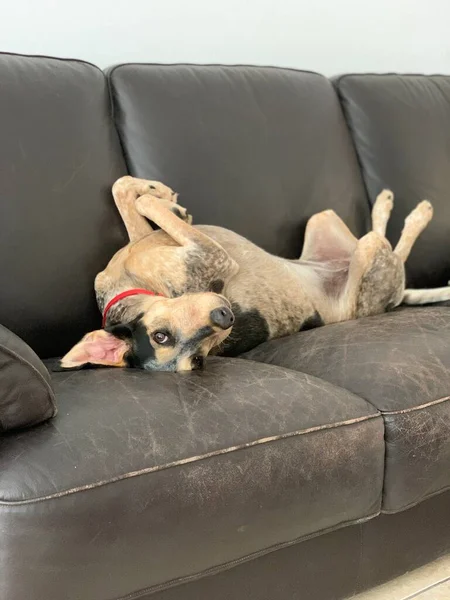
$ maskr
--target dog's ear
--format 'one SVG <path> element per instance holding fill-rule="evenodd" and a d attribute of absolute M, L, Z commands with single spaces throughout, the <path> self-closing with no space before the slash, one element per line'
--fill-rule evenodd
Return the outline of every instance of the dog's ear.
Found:
<path fill-rule="evenodd" d="M 132 330 L 125 325 L 119 325 L 105 330 L 97 330 L 89 333 L 65 355 L 52 370 L 69 370 L 80 369 L 89 364 L 96 365 L 114 367 L 126 367 L 125 354 L 130 350 L 131 346 Z"/>

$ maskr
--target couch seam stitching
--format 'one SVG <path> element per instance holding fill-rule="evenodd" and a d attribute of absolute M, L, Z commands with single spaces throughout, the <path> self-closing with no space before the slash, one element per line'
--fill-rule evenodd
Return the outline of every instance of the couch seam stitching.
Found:
<path fill-rule="evenodd" d="M 191 68 L 195 67 L 202 68 L 238 68 L 261 69 L 269 69 L 277 71 L 286 71 L 301 74 L 313 75 L 318 77 L 331 83 L 331 79 L 316 71 L 298 69 L 291 67 L 285 67 L 273 65 L 259 65 L 240 63 L 229 64 L 217 63 L 186 63 L 182 62 L 166 63 L 130 62 L 132 63 L 120 63 L 110 66 L 105 69 L 105 73 L 107 77 L 112 76 L 115 71 L 121 68 L 132 67 L 151 67 L 155 68 L 168 67 L 186 67 Z"/>
<path fill-rule="evenodd" d="M 380 411 L 382 415 L 395 415 L 408 413 L 420 410 L 439 404 L 443 403 L 450 400 L 450 396 L 445 396 L 447 397 L 440 398 L 417 406 L 411 407 L 404 409 L 395 410 L 391 411 Z"/>
<path fill-rule="evenodd" d="M 0 506 L 10 506 L 27 505 L 71 495 L 82 492 L 102 487 L 115 482 L 133 478 L 139 476 L 162 471 L 172 468 L 194 463 L 204 460 L 257 446 L 269 444 L 281 440 L 287 439 L 318 432 L 352 425 L 374 419 L 382 418 L 382 414 L 378 413 L 335 423 L 317 426 L 302 430 L 281 434 L 274 436 L 269 436 L 241 444 L 221 449 L 216 450 L 200 455 L 172 461 L 163 465 L 157 465 L 119 475 L 110 479 L 71 488 L 56 493 L 24 500 L 0 500 Z"/>
<path fill-rule="evenodd" d="M 102 74 L 105 78 L 105 72 L 97 65 L 89 61 L 77 58 L 69 57 L 59 57 L 50 55 L 42 54 L 31 54 L 16 52 L 0 51 L 0 57 L 4 56 L 8 56 L 22 58 L 41 59 L 57 61 L 62 62 L 66 62 L 79 64 L 91 67 Z"/>

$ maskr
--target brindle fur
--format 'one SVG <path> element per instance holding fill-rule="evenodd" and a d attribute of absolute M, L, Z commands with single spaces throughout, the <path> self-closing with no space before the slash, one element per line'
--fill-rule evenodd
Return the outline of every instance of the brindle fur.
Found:
<path fill-rule="evenodd" d="M 177 204 L 177 194 L 162 183 L 124 176 L 114 184 L 112 193 L 130 238 L 130 243 L 115 254 L 104 271 L 96 277 L 95 288 L 99 309 L 103 311 L 107 303 L 120 292 L 132 288 L 143 288 L 162 295 L 157 297 L 141 295 L 130 297 L 115 305 L 108 314 L 106 331 L 89 333 L 62 361 L 62 368 L 75 368 L 88 362 L 117 366 L 136 365 L 136 359 L 126 360 L 133 350 L 135 331 L 130 325 L 128 339 L 115 353 L 91 360 L 83 351 L 87 341 L 101 341 L 119 324 L 137 323 L 142 337 L 142 327 L 147 332 L 151 357 L 137 365 L 152 370 L 187 370 L 194 368 L 193 357 L 200 358 L 211 352 L 233 355 L 246 351 L 263 341 L 317 326 L 381 313 L 400 304 L 404 298 L 408 303 L 420 303 L 430 290 L 405 290 L 404 264 L 415 241 L 432 218 L 432 205 L 423 200 L 407 218 L 399 243 L 393 251 L 385 236 L 386 227 L 393 205 L 393 193 L 385 190 L 377 197 L 372 214 L 373 230 L 358 241 L 340 218 L 330 209 L 311 217 L 307 224 L 303 252 L 299 260 L 287 260 L 269 254 L 234 232 L 215 226 L 194 226 L 186 210 Z M 211 326 L 210 312 L 223 305 L 232 307 L 236 318 L 234 328 L 223 331 Z M 151 337 L 158 328 L 177 332 L 171 344 L 159 348 Z M 450 299 L 450 287 L 434 291 L 433 301 Z M 150 222 L 160 227 L 155 232 Z"/>

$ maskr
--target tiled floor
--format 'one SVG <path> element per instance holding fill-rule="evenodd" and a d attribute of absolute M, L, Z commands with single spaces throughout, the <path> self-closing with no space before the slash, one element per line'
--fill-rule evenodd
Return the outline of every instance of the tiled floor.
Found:
<path fill-rule="evenodd" d="M 450 554 L 426 566 L 406 574 L 399 578 L 370 591 L 355 596 L 350 600 L 450 600 Z"/>

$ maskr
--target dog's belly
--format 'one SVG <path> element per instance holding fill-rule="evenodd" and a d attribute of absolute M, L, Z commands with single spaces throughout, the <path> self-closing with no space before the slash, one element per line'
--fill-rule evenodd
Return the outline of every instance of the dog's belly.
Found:
<path fill-rule="evenodd" d="M 236 320 L 230 335 L 225 342 L 220 353 L 231 356 L 240 354 L 269 339 L 283 336 L 299 331 L 306 326 L 316 326 L 324 323 L 315 307 L 314 299 L 320 286 L 319 278 L 310 267 L 301 265 L 271 255 L 237 234 L 219 227 L 207 226 L 198 226 L 201 230 L 220 244 L 239 265 L 239 272 L 225 283 L 222 294 L 230 300 Z"/>

